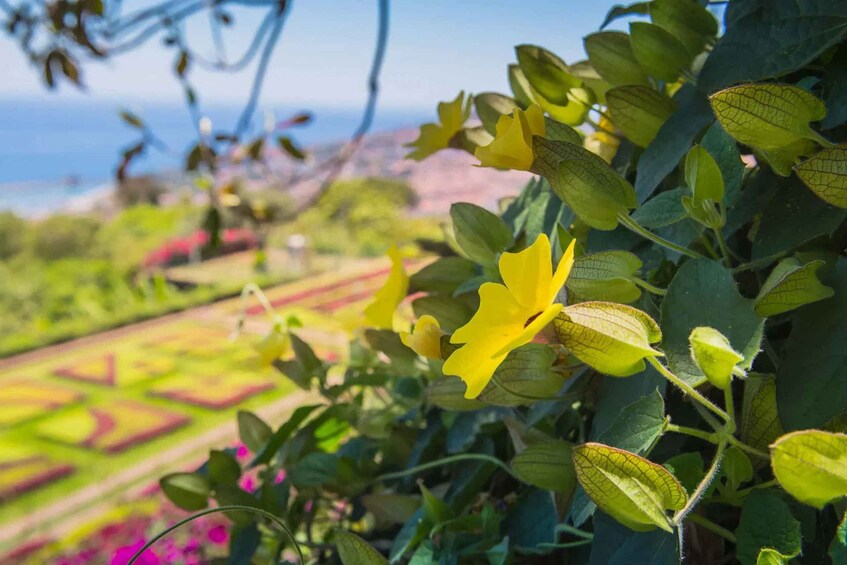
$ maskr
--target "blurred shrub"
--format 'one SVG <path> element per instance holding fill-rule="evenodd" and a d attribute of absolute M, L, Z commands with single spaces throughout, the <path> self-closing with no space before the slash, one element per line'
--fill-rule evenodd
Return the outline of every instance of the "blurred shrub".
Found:
<path fill-rule="evenodd" d="M 32 235 L 33 253 L 41 259 L 52 260 L 70 257 L 82 257 L 89 253 L 100 224 L 95 219 L 83 216 L 53 215 L 37 223 L 32 226 Z"/>
<path fill-rule="evenodd" d="M 26 221 L 13 213 L 8 211 L 4 212 L 0 212 L 0 260 L 8 259 L 23 251 L 26 244 L 26 236 L 28 225 Z"/>

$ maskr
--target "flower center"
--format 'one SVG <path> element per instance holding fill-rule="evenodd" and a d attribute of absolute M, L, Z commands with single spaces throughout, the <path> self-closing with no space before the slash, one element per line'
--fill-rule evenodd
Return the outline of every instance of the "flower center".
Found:
<path fill-rule="evenodd" d="M 539 312 L 535 314 L 528 318 L 524 325 L 524 328 L 528 327 L 532 322 L 542 314 L 542 312 Z"/>

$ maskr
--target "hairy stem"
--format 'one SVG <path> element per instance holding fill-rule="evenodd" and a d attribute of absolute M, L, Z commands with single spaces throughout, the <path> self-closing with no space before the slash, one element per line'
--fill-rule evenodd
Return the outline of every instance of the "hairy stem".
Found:
<path fill-rule="evenodd" d="M 702 255 L 685 247 L 678 245 L 651 232 L 640 225 L 627 214 L 619 213 L 617 217 L 621 225 L 633 232 L 652 241 L 657 244 L 676 252 L 696 259 L 703 258 Z"/>
<path fill-rule="evenodd" d="M 639 278 L 635 277 L 631 280 L 638 286 L 639 286 L 652 294 L 659 296 L 665 296 L 668 290 L 654 286 Z"/>
<path fill-rule="evenodd" d="M 665 427 L 665 431 L 683 434 L 698 438 L 711 443 L 716 444 L 720 441 L 717 433 L 710 433 L 698 429 L 685 426 L 681 426 L 669 423 Z"/>
<path fill-rule="evenodd" d="M 739 440 L 733 436 L 728 436 L 728 440 L 730 444 L 748 453 L 764 459 L 769 460 L 770 458 L 769 454 L 746 444 Z"/>
<path fill-rule="evenodd" d="M 712 532 L 722 537 L 728 541 L 734 544 L 737 542 L 735 535 L 730 531 L 700 515 L 691 513 L 688 517 L 688 520 L 699 525 Z"/>
<path fill-rule="evenodd" d="M 732 421 L 728 414 L 709 400 L 690 385 L 675 375 L 663 365 L 653 356 L 650 356 L 645 359 L 652 365 L 667 379 L 703 406 L 717 415 L 727 423 Z"/>
<path fill-rule="evenodd" d="M 725 450 L 728 442 L 724 441 L 718 444 L 714 458 L 710 467 L 705 476 L 692 493 L 684 507 L 675 513 L 673 519 L 675 524 L 680 527 L 685 519 L 704 495 L 707 490 L 718 474 Z"/>

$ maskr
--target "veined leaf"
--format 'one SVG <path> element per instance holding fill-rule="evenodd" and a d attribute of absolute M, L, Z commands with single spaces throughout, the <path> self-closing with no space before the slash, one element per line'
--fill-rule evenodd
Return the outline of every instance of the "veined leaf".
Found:
<path fill-rule="evenodd" d="M 640 147 L 647 147 L 657 135 L 659 130 L 675 110 L 675 102 L 665 95 L 647 86 L 629 84 L 610 89 L 606 94 L 608 110 L 613 123 L 625 134 L 627 138 Z"/>
<path fill-rule="evenodd" d="M 744 356 L 734 350 L 728 339 L 716 329 L 709 327 L 695 327 L 689 336 L 692 359 L 703 372 L 711 383 L 717 387 L 724 390 L 731 385 L 732 372 L 736 365 L 744 360 Z"/>
<path fill-rule="evenodd" d="M 793 516 L 787 503 L 772 490 L 756 489 L 744 499 L 739 525 L 735 532 L 737 540 L 737 557 L 742 565 L 755 565 L 760 551 L 764 548 L 772 548 L 785 555 L 797 555 L 801 550 L 801 525 Z"/>
<path fill-rule="evenodd" d="M 584 44 L 585 50 L 593 67 L 602 78 L 613 85 L 648 84 L 648 77 L 641 68 L 633 53 L 629 36 L 622 32 L 604 31 L 591 34 L 584 38 Z"/>
<path fill-rule="evenodd" d="M 812 261 L 802 266 L 796 259 L 788 258 L 780 262 L 773 270 L 763 285 L 755 302 L 755 308 L 756 314 L 762 317 L 769 317 L 789 311 L 804 305 L 831 297 L 834 293 L 833 289 L 822 284 L 817 277 L 817 272 L 825 263 L 821 260 Z"/>
<path fill-rule="evenodd" d="M 548 137 L 533 136 L 533 150 L 534 160 L 531 171 L 548 179 L 557 177 L 559 163 L 564 160 L 585 160 L 594 162 L 599 166 L 608 166 L 601 158 L 583 147 L 581 143 L 574 143 L 567 140 L 555 140 Z"/>
<path fill-rule="evenodd" d="M 686 0 L 655 0 L 650 3 L 649 11 L 653 23 L 668 31 L 680 41 L 687 49 L 691 57 L 698 55 L 703 49 L 707 38 L 714 37 L 718 31 L 718 23 L 709 11 L 699 3 Z"/>
<path fill-rule="evenodd" d="M 553 397 L 560 390 L 563 381 L 561 376 L 552 370 L 552 366 L 556 359 L 556 354 L 549 346 L 530 343 L 512 351 L 496 370 L 494 375 L 503 386 L 503 388 L 492 381 L 483 390 L 477 398 L 485 403 L 500 406 L 515 406 L 529 404 L 532 400 L 509 393 L 504 387 L 526 395 L 530 397 Z"/>
<path fill-rule="evenodd" d="M 576 487 L 576 480 L 572 457 L 572 444 L 561 440 L 549 440 L 542 442 L 530 444 L 521 452 L 514 457 L 511 463 L 511 467 L 520 480 L 536 487 L 557 492 L 568 493 Z"/>
<path fill-rule="evenodd" d="M 596 102 L 596 98 L 591 90 L 583 88 L 573 88 L 567 92 L 566 96 L 567 104 L 557 104 L 546 99 L 538 92 L 532 88 L 533 97 L 543 110 L 548 113 L 551 117 L 560 122 L 572 126 L 578 126 L 585 122 L 585 117 L 593 104 Z"/>
<path fill-rule="evenodd" d="M 771 462 L 774 473 L 781 486 L 800 501 L 820 509 L 829 502 L 847 496 L 847 435 L 816 430 L 805 430 L 787 434 L 778 439 L 771 447 Z"/>
<path fill-rule="evenodd" d="M 680 75 L 680 70 L 687 67 L 691 62 L 692 58 L 685 45 L 678 40 L 674 35 L 657 25 L 645 22 L 635 22 L 630 24 L 630 38 L 632 50 L 635 58 L 650 75 L 665 82 L 673 82 Z"/>
<path fill-rule="evenodd" d="M 773 375 L 750 373 L 744 383 L 744 401 L 742 409 L 741 438 L 743 442 L 759 450 L 766 450 L 771 443 L 784 433 L 778 414 L 776 392 L 776 380 Z"/>
<path fill-rule="evenodd" d="M 726 451 L 721 466 L 721 472 L 726 478 L 726 484 L 730 492 L 735 493 L 740 485 L 752 479 L 754 471 L 750 459 L 745 453 L 735 446 L 730 446 Z"/>
<path fill-rule="evenodd" d="M 596 300 L 626 303 L 635 302 L 641 295 L 641 290 L 633 281 L 633 277 L 642 266 L 641 260 L 632 253 L 625 251 L 606 251 L 581 256 L 576 258 L 566 283 L 568 290 L 574 293 L 577 300 Z"/>
<path fill-rule="evenodd" d="M 762 548 L 757 556 L 756 565 L 787 565 L 795 555 L 784 555 L 772 548 Z"/>
<path fill-rule="evenodd" d="M 563 311 L 554 321 L 558 337 L 568 350 L 579 359 L 600 372 L 614 376 L 628 376 L 645 370 L 644 357 L 662 355 L 649 345 L 662 339 L 661 329 L 647 314 L 630 306 L 605 302 L 585 302 L 565 307 Z"/>
<path fill-rule="evenodd" d="M 667 469 L 635 454 L 598 443 L 587 443 L 573 448 L 573 457 L 577 478 L 587 493 L 600 509 L 635 531 L 648 531 L 658 527 L 669 532 L 673 532 L 673 525 L 665 511 L 682 509 L 687 500 L 687 494 L 682 486 Z"/>
<path fill-rule="evenodd" d="M 485 404 L 475 399 L 465 399 L 466 384 L 459 377 L 451 376 L 437 377 L 428 383 L 425 392 L 425 396 L 428 403 L 443 409 L 457 412 L 475 410 L 484 407 Z"/>
<path fill-rule="evenodd" d="M 803 139 L 818 140 L 822 138 L 810 128 L 809 122 L 822 120 L 826 113 L 826 107 L 822 101 L 807 91 L 795 86 L 775 84 L 746 84 L 724 89 L 710 96 L 710 100 L 714 111 L 721 124 L 728 133 L 739 142 L 767 151 L 778 151 Z"/>
<path fill-rule="evenodd" d="M 847 209 L 847 145 L 841 145 L 836 147 L 825 149 L 815 154 L 809 159 L 795 166 L 794 170 L 806 186 L 819 197 L 831 205 Z"/>
<path fill-rule="evenodd" d="M 625 214 L 637 206 L 636 192 L 630 183 L 599 158 L 595 156 L 595 160 L 582 159 L 576 160 L 565 160 L 558 163 L 557 177 L 548 180 L 556 193 L 570 206 L 580 219 L 590 226 L 602 230 L 613 230 L 618 226 L 618 214 Z"/>
<path fill-rule="evenodd" d="M 387 559 L 359 536 L 343 530 L 335 530 L 335 542 L 342 565 L 383 565 L 388 563 Z"/>
<path fill-rule="evenodd" d="M 570 90 L 581 86 L 582 81 L 570 73 L 565 62 L 548 50 L 534 45 L 520 45 L 515 48 L 519 65 L 531 87 L 547 100 L 557 105 L 566 106 L 570 103 L 567 95 Z"/>

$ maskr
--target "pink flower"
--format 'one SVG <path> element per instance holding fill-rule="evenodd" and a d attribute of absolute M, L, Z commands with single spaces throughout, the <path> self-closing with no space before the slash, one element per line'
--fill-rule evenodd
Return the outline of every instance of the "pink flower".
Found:
<path fill-rule="evenodd" d="M 286 473 L 284 469 L 283 469 L 279 471 L 274 480 L 274 484 L 278 484 L 282 483 L 285 479 L 286 477 Z"/>
<path fill-rule="evenodd" d="M 249 475 L 245 475 L 241 480 L 241 486 L 242 490 L 252 493 L 255 488 L 255 478 Z"/>
<path fill-rule="evenodd" d="M 239 459 L 243 459 L 249 456 L 250 453 L 248 448 L 243 444 L 239 444 L 238 448 L 237 446 L 236 457 Z"/>
<path fill-rule="evenodd" d="M 222 525 L 219 525 L 212 528 L 208 531 L 208 539 L 213 543 L 217 545 L 222 545 L 227 543 L 228 539 L 228 532 L 226 526 Z"/>
<path fill-rule="evenodd" d="M 133 544 L 122 547 L 117 550 L 110 561 L 110 565 L 127 565 L 130 560 L 144 545 L 145 541 L 142 539 Z M 160 559 L 152 550 L 148 549 L 139 558 L 135 563 L 139 565 L 161 565 Z"/>

